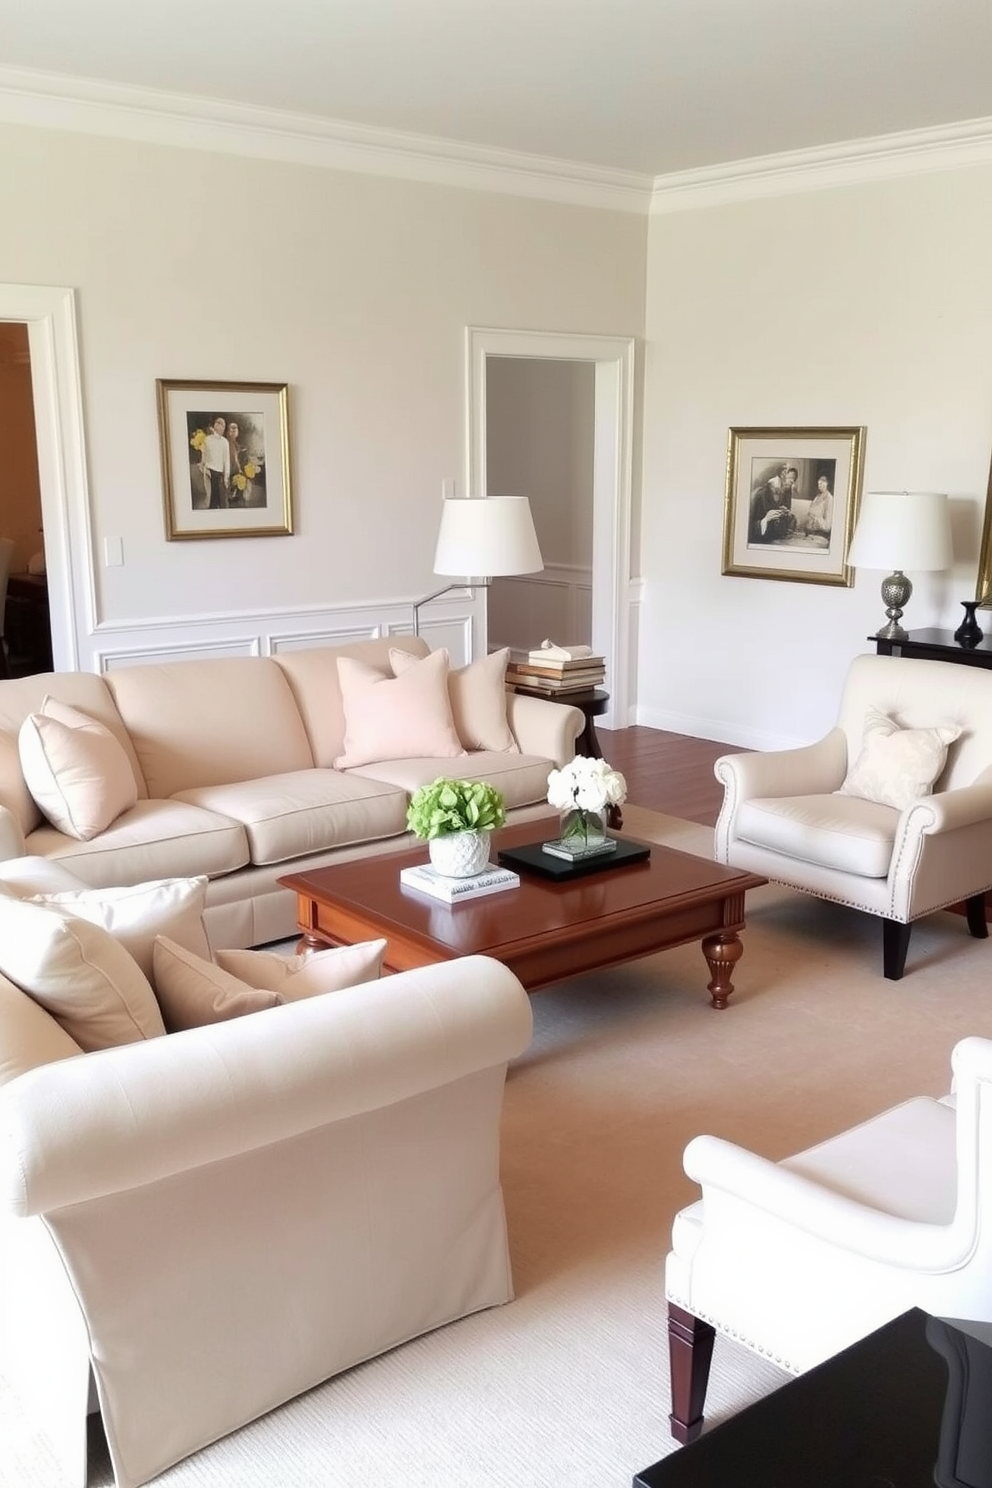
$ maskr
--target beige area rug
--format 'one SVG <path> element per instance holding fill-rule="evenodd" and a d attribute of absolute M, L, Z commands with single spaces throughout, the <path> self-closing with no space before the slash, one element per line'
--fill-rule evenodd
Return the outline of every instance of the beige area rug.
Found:
<path fill-rule="evenodd" d="M 889 984 L 881 975 L 881 927 L 867 918 L 770 885 L 749 897 L 749 923 L 730 1007 L 716 1013 L 705 990 L 709 972 L 695 944 L 612 970 L 580 977 L 534 996 L 535 1034 L 531 1049 L 510 1069 L 505 1104 L 503 1171 L 517 1294 L 514 1303 L 458 1322 L 338 1377 L 182 1463 L 156 1480 L 164 1488 L 440 1488 L 627 1488 L 634 1473 L 670 1451 L 663 1269 L 674 1212 L 696 1194 L 680 1170 L 683 1146 L 697 1132 L 717 1133 L 776 1158 L 794 1151 L 914 1092 L 942 1093 L 948 1088 L 950 1048 L 963 1034 L 992 1034 L 992 943 L 971 940 L 961 917 L 942 913 L 914 928 L 905 980 Z M 711 1426 L 785 1381 L 782 1373 L 738 1346 L 717 1340 L 707 1410 Z M 44 1444 L 29 1439 L 9 1403 L 0 1397 L 0 1451 L 7 1466 L 2 1488 L 57 1488 L 46 1472 Z M 710 856 L 709 829 L 625 807 L 626 832 Z M 91 1477 L 97 1488 L 111 1482 L 105 1463 Z"/>

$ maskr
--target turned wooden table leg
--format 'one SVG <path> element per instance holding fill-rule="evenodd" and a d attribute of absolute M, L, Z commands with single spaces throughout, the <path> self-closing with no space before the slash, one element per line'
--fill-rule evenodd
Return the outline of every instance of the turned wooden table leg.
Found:
<path fill-rule="evenodd" d="M 738 934 L 721 933 L 703 939 L 702 950 L 710 970 L 712 978 L 708 985 L 714 1007 L 719 1010 L 726 1008 L 728 1000 L 735 988 L 731 978 L 734 966 L 743 953 L 743 946 Z"/>
<path fill-rule="evenodd" d="M 672 1410 L 669 1418 L 673 1439 L 685 1445 L 698 1437 L 703 1427 L 703 1411 L 715 1336 L 714 1327 L 698 1319 L 673 1303 L 669 1303 L 668 1322 Z"/>

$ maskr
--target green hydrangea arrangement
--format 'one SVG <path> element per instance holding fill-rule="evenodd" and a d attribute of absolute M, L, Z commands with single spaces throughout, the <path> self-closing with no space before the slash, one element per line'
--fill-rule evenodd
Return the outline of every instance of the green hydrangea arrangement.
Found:
<path fill-rule="evenodd" d="M 441 778 L 414 791 L 407 813 L 407 824 L 417 837 L 426 840 L 465 831 L 489 832 L 504 825 L 506 817 L 502 794 L 486 782 Z"/>

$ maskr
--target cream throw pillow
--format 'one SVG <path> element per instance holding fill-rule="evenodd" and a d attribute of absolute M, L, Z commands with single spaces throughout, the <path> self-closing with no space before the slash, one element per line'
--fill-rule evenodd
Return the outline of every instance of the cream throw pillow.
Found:
<path fill-rule="evenodd" d="M 137 804 L 137 788 L 130 762 L 122 745 L 103 723 L 46 695 L 40 712 L 30 714 L 22 723 L 17 740 L 22 773 L 33 798 L 45 817 L 64 834 L 80 840 L 90 840 L 104 830 L 122 813 Z"/>
<path fill-rule="evenodd" d="M 136 962 L 118 941 L 103 928 L 54 909 L 4 895 L 0 897 L 0 971 L 49 1012 L 84 1051 L 91 1051 L 164 1035 L 165 1029 L 152 988 Z"/>
<path fill-rule="evenodd" d="M 196 955 L 166 937 L 158 936 L 154 943 L 153 958 L 155 991 L 165 1025 L 170 1033 L 224 1021 L 279 1005 L 280 999 L 277 992 L 252 988 L 207 959 Z"/>
<path fill-rule="evenodd" d="M 507 721 L 505 674 L 510 648 L 503 648 L 465 666 L 448 672 L 448 694 L 456 731 L 462 745 L 469 751 L 521 752 Z M 401 676 L 418 663 L 418 659 L 395 647 L 388 653 L 394 676 Z"/>
<path fill-rule="evenodd" d="M 354 657 L 338 656 L 337 662 L 345 721 L 343 752 L 334 762 L 335 768 L 346 769 L 381 761 L 415 758 L 455 758 L 465 753 L 455 729 L 447 690 L 448 652 L 443 649 L 433 652 L 399 676 L 392 678 Z"/>
<path fill-rule="evenodd" d="M 209 958 L 210 950 L 203 919 L 208 879 L 204 876 L 151 881 L 129 887 L 59 892 L 31 897 L 28 902 L 45 905 L 101 926 L 126 948 L 149 980 L 154 980 L 153 951 L 156 936 L 164 935 L 200 957 Z"/>
<path fill-rule="evenodd" d="M 930 793 L 945 764 L 948 746 L 958 738 L 963 730 L 959 727 L 944 726 L 921 728 L 903 728 L 877 708 L 868 707 L 866 715 L 862 749 L 840 788 L 839 793 L 864 799 L 902 811 Z"/>
<path fill-rule="evenodd" d="M 348 946 L 338 947 L 287 957 L 271 952 L 248 950 L 217 950 L 214 958 L 220 968 L 250 986 L 275 991 L 284 1004 L 375 980 L 380 976 L 382 960 L 387 942 L 381 939 Z"/>

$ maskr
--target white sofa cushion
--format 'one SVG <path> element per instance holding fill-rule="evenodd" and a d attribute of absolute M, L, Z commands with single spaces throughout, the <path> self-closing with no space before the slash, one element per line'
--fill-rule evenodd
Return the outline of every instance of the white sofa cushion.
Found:
<path fill-rule="evenodd" d="M 938 726 L 923 728 L 904 728 L 878 708 L 871 706 L 866 709 L 863 743 L 861 750 L 840 788 L 840 793 L 854 796 L 902 811 L 930 793 L 946 762 L 948 746 L 961 736 L 962 730 L 959 726 Z"/>
<path fill-rule="evenodd" d="M 345 718 L 344 752 L 334 761 L 337 769 L 354 768 L 379 761 L 425 756 L 449 760 L 465 754 L 454 725 L 447 688 L 448 654 L 443 648 L 418 661 L 400 676 L 389 677 L 363 662 L 344 656 L 338 658 L 338 668 Z"/>
<path fill-rule="evenodd" d="M 109 729 L 83 712 L 47 696 L 40 711 L 29 714 L 21 726 L 18 738 L 21 769 L 31 794 L 44 816 L 64 834 L 87 841 L 106 829 L 119 816 L 135 804 L 138 798 L 136 783 L 127 754 Z"/>
<path fill-rule="evenodd" d="M 412 794 L 419 786 L 431 783 L 441 773 L 462 779 L 487 781 L 502 793 L 506 810 L 546 802 L 548 777 L 553 764 L 549 759 L 520 753 L 500 752 L 467 753 L 450 770 L 440 771 L 435 758 L 419 758 L 380 762 L 365 766 L 353 775 L 393 784 Z"/>
<path fill-rule="evenodd" d="M 220 1022 L 277 1006 L 280 1000 L 277 992 L 252 988 L 209 960 L 195 955 L 166 937 L 158 936 L 154 942 L 153 959 L 155 992 L 166 1028 L 172 1033 Z"/>
<path fill-rule="evenodd" d="M 27 902 L 45 905 L 62 913 L 84 919 L 103 927 L 130 953 L 148 979 L 153 979 L 153 947 L 156 936 L 165 935 L 197 955 L 209 957 L 210 951 L 203 919 L 208 879 L 204 876 L 158 880 L 126 887 L 104 888 L 67 891 L 31 896 Z"/>
<path fill-rule="evenodd" d="M 378 979 L 387 943 L 385 938 L 366 942 L 289 956 L 282 956 L 273 952 L 234 949 L 217 951 L 213 959 L 220 968 L 251 987 L 275 991 L 283 1003 L 342 989 Z"/>
<path fill-rule="evenodd" d="M 175 799 L 244 823 L 253 864 L 260 865 L 278 863 L 335 847 L 389 837 L 404 832 L 407 802 L 401 790 L 361 777 L 347 777 L 336 771 L 314 769 L 235 784 L 200 788 L 179 793 Z"/>
<path fill-rule="evenodd" d="M 162 1035 L 166 1031 L 151 986 L 132 956 L 104 928 L 54 909 L 0 894 L 0 971 L 48 1011 L 84 1052 L 108 1048 Z"/>
<path fill-rule="evenodd" d="M 90 842 L 77 841 L 47 826 L 40 827 L 27 838 L 27 853 L 56 859 L 90 886 L 135 884 L 162 877 L 212 876 L 232 872 L 251 861 L 246 832 L 241 823 L 180 801 L 141 800 Z"/>
<path fill-rule="evenodd" d="M 448 694 L 456 731 L 463 747 L 470 751 L 501 751 L 519 753 L 519 747 L 507 722 L 507 697 L 505 678 L 509 649 L 503 648 L 464 666 L 448 672 Z M 400 676 L 418 664 L 418 659 L 405 650 L 391 649 L 389 655 L 390 663 L 394 676 Z"/>
<path fill-rule="evenodd" d="M 753 798 L 742 803 L 737 816 L 736 836 L 746 842 L 829 868 L 873 878 L 887 877 L 900 813 L 894 809 L 855 797 L 833 794 L 775 798 Z"/>

